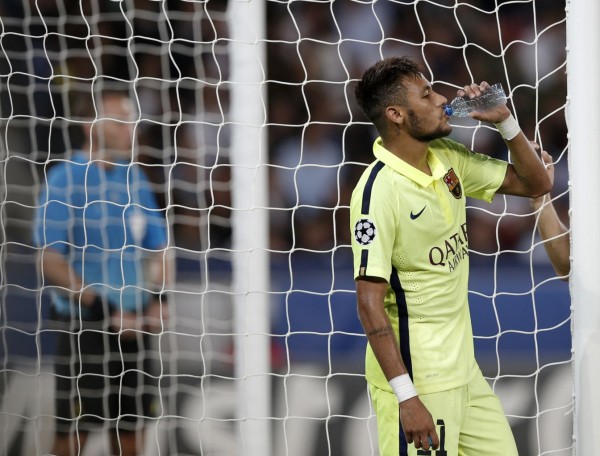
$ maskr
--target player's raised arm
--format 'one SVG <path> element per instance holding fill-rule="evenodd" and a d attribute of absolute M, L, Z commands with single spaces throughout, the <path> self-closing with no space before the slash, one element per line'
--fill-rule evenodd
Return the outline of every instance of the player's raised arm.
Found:
<path fill-rule="evenodd" d="M 506 105 L 502 104 L 484 112 L 472 112 L 472 117 L 477 120 L 493 123 L 501 134 L 510 151 L 512 163 L 508 165 L 505 178 L 497 193 L 536 198 L 547 194 L 552 188 L 552 183 L 547 173 L 540 157 L 530 142 L 523 133 L 518 123 Z M 472 84 L 459 91 L 458 96 L 479 97 L 489 85 L 486 81 L 479 84 Z"/>

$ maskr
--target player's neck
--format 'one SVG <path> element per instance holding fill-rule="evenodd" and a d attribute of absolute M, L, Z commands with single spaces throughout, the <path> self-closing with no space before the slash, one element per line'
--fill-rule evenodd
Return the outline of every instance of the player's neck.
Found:
<path fill-rule="evenodd" d="M 431 171 L 427 161 L 429 142 L 422 142 L 409 137 L 402 137 L 390 142 L 383 142 L 383 146 L 392 153 L 408 164 L 426 174 L 431 176 Z"/>
<path fill-rule="evenodd" d="M 94 162 L 98 166 L 102 168 L 109 169 L 113 167 L 114 165 L 110 159 L 103 151 L 97 148 L 92 146 L 88 143 L 81 147 L 83 151 L 89 154 L 88 156 L 90 160 Z"/>

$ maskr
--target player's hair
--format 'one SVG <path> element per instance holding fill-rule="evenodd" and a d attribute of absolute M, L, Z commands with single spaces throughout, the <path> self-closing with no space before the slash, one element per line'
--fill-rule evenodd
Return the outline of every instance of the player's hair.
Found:
<path fill-rule="evenodd" d="M 385 131 L 385 109 L 392 104 L 398 104 L 405 107 L 407 103 L 407 90 L 403 82 L 408 78 L 420 78 L 422 73 L 417 63 L 408 57 L 402 56 L 400 57 L 390 57 L 379 61 L 366 70 L 355 88 L 355 97 L 360 107 L 381 134 Z"/>

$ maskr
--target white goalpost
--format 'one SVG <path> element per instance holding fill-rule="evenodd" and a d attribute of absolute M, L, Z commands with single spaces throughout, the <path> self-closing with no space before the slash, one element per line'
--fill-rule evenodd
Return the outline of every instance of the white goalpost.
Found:
<path fill-rule="evenodd" d="M 600 286 L 594 266 L 600 252 L 600 242 L 597 235 L 598 215 L 592 195 L 596 195 L 600 189 L 597 179 L 590 178 L 590 170 L 600 169 L 600 158 L 590 150 L 590 146 L 600 136 L 597 127 L 600 121 L 600 115 L 595 107 L 600 99 L 600 91 L 594 82 L 600 75 L 600 62 L 595 58 L 600 37 L 598 22 L 600 15 L 600 6 L 597 1 L 567 1 L 567 75 L 569 99 L 567 108 L 569 125 L 572 228 L 571 249 L 572 261 L 571 288 L 573 311 L 573 332 L 575 416 L 574 430 L 575 446 L 574 454 L 581 455 L 600 445 L 600 437 L 597 431 L 600 427 L 600 414 L 597 409 L 600 401 L 595 379 L 600 375 L 598 360 L 600 356 L 600 311 L 598 304 L 600 297 Z"/>
<path fill-rule="evenodd" d="M 153 394 L 152 415 L 145 421 L 144 454 L 182 456 L 228 455 L 263 456 L 378 456 L 376 425 L 364 378 L 365 337 L 357 317 L 348 221 L 350 191 L 372 157 L 374 130 L 354 101 L 354 84 L 370 64 L 389 55 L 407 55 L 419 62 L 435 90 L 451 99 L 462 85 L 483 80 L 502 83 L 511 109 L 526 135 L 553 156 L 556 172 L 552 200 L 562 220 L 572 227 L 572 270 L 569 278 L 555 276 L 537 231 L 537 218 L 527 199 L 498 196 L 491 205 L 468 199 L 470 281 L 469 294 L 477 359 L 487 380 L 501 399 L 522 455 L 567 456 L 587 454 L 599 445 L 599 397 L 594 384 L 600 352 L 599 285 L 593 266 L 600 250 L 595 233 L 598 155 L 592 151 L 599 124 L 597 83 L 600 4 L 595 0 L 496 0 L 492 2 L 444 0 L 363 1 L 205 0 L 85 0 L 52 2 L 0 0 L 0 456 L 33 456 L 50 453 L 56 425 L 54 356 L 58 331 L 51 323 L 52 285 L 41 269 L 40 257 L 51 245 L 35 246 L 31 227 L 51 168 L 72 162 L 81 123 L 74 106 L 101 86 L 126 86 L 139 112 L 133 122 L 137 136 L 130 167 L 139 166 L 146 174 L 168 226 L 169 243 L 164 254 L 175 259 L 173 281 L 168 290 L 170 319 L 147 353 L 153 384 L 136 392 Z M 510 160 L 505 144 L 493 127 L 465 119 L 452 119 L 452 138 L 477 151 Z M 91 435 L 83 455 L 109 454 L 108 420 Z M 78 433 L 80 416 L 73 420 L 73 432 Z"/>
<path fill-rule="evenodd" d="M 235 2 L 230 5 L 228 23 L 231 34 L 229 49 L 231 70 L 230 79 L 232 138 L 231 142 L 232 186 L 233 265 L 235 329 L 235 377 L 239 382 L 237 401 L 238 418 L 240 422 L 241 440 L 238 455 L 270 456 L 271 452 L 271 394 L 269 290 L 268 184 L 266 129 L 267 101 L 264 83 L 266 76 L 265 35 L 265 17 L 266 11 L 264 2 Z"/>

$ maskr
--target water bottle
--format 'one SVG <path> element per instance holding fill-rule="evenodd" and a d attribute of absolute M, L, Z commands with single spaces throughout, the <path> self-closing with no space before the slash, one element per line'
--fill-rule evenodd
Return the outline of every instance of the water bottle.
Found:
<path fill-rule="evenodd" d="M 461 97 L 457 97 L 448 104 L 444 106 L 445 115 L 457 117 L 469 117 L 469 113 L 476 111 L 482 112 L 493 108 L 499 105 L 506 104 L 507 98 L 500 82 L 491 86 L 487 89 L 478 97 L 471 99 L 467 96 Z"/>

